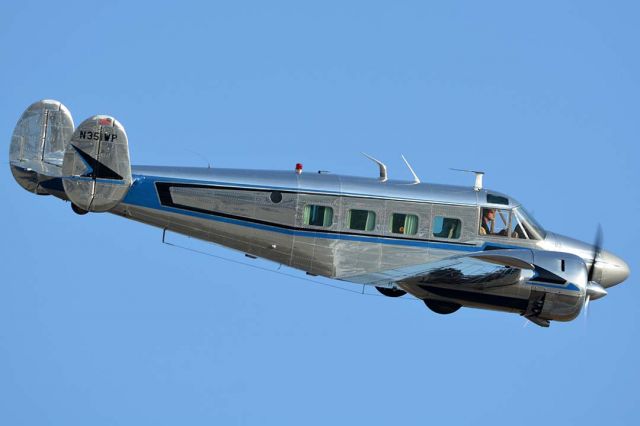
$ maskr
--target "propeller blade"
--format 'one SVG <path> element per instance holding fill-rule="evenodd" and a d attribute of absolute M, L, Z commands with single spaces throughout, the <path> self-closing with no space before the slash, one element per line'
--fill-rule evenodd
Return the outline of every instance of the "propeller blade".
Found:
<path fill-rule="evenodd" d="M 592 261 L 591 265 L 588 272 L 588 282 L 593 281 L 593 278 L 597 261 L 597 258 L 600 254 L 602 250 L 603 235 L 601 226 L 599 223 L 597 230 L 596 236 L 594 244 L 594 249 Z"/>
<path fill-rule="evenodd" d="M 590 299 L 591 299 L 589 295 L 588 294 L 585 301 L 584 310 L 586 319 L 588 322 L 589 314 L 589 307 Z"/>

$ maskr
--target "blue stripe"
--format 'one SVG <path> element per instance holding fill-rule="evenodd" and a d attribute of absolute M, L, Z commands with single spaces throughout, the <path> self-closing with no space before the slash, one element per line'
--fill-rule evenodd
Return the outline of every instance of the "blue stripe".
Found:
<path fill-rule="evenodd" d="M 131 189 L 123 201 L 126 204 L 138 206 L 225 223 L 271 232 L 275 232 L 286 235 L 314 238 L 384 244 L 411 247 L 431 248 L 444 250 L 464 252 L 468 253 L 482 251 L 488 246 L 504 249 L 523 249 L 519 246 L 489 242 L 476 246 L 470 245 L 466 246 L 454 243 L 440 242 L 407 240 L 390 237 L 383 237 L 350 235 L 282 228 L 274 225 L 261 224 L 234 218 L 230 218 L 160 205 L 155 185 L 156 181 L 171 183 L 202 183 L 212 185 L 216 184 L 229 186 L 228 183 L 155 177 L 135 175 L 134 183 Z M 535 283 L 528 283 L 532 285 L 574 291 L 581 291 L 578 287 L 570 282 L 567 286 L 559 285 Z M 249 188 L 276 189 L 284 190 L 285 188 L 258 186 L 252 186 Z M 250 187 L 242 185 L 234 185 L 238 187 Z M 296 192 L 298 189 L 289 189 Z"/>
<path fill-rule="evenodd" d="M 238 219 L 223 217 L 160 205 L 154 185 L 156 181 L 171 183 L 195 183 L 199 181 L 143 176 L 136 175 L 133 186 L 122 203 L 133 205 L 195 217 L 257 229 L 271 232 L 275 232 L 287 235 L 316 238 L 386 244 L 413 247 L 434 248 L 438 249 L 465 252 L 474 252 L 483 250 L 488 245 L 501 248 L 519 248 L 521 247 L 503 244 L 485 243 L 481 245 L 462 245 L 454 243 L 408 240 L 389 237 L 382 237 L 338 234 L 319 231 L 310 231 L 281 228 L 276 225 L 266 225 Z M 203 182 L 212 185 L 215 182 Z M 256 185 L 251 188 L 258 188 Z"/>

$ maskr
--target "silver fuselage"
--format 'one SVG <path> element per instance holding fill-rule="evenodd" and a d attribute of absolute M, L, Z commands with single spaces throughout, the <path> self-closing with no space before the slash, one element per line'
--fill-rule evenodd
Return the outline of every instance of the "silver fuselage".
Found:
<path fill-rule="evenodd" d="M 449 314 L 464 306 L 517 312 L 538 325 L 547 326 L 551 320 L 568 321 L 576 317 L 585 305 L 607 294 L 606 288 L 626 280 L 630 270 L 623 260 L 601 249 L 599 233 L 594 246 L 545 231 L 517 201 L 504 194 L 482 189 L 482 172 L 477 172 L 474 188 L 420 183 L 415 173 L 413 182 L 387 180 L 386 165 L 369 156 L 379 167 L 380 179 L 301 172 L 301 164 L 293 171 L 276 171 L 130 166 L 128 137 L 120 121 L 105 115 L 93 115 L 75 127 L 70 111 L 59 101 L 45 99 L 31 104 L 20 117 L 12 135 L 9 153 L 11 171 L 18 184 L 30 192 L 69 200 L 75 213 L 107 212 L 217 244 L 313 274 L 354 283 L 376 286 L 383 295 L 397 297 L 408 293 L 420 299 L 435 313 Z"/>
<path fill-rule="evenodd" d="M 465 253 L 495 249 L 522 248 L 574 253 L 590 264 L 593 249 L 591 245 L 548 232 L 539 240 L 479 234 L 482 207 L 513 209 L 520 205 L 513 198 L 493 191 L 489 193 L 503 197 L 506 203 L 492 205 L 487 202 L 487 190 L 456 186 L 389 181 L 321 173 L 296 173 L 292 171 L 275 171 L 140 166 L 132 168 L 133 183 L 127 197 L 111 212 L 127 218 L 224 246 L 313 274 L 355 283 L 387 287 L 395 284 L 383 271 L 425 264 Z M 625 279 L 629 269 L 622 260 L 607 252 L 603 252 L 594 278 L 607 288 Z M 334 214 L 329 227 L 304 225 L 303 214 L 306 205 L 330 206 Z M 432 227 L 435 215 L 460 219 L 463 226 L 457 239 L 435 237 Z M 392 233 L 389 224 L 393 213 L 411 214 L 419 218 L 415 235 L 400 235 Z M 348 229 L 346 218 L 351 208 L 375 212 L 375 226 L 368 230 Z M 525 300 L 529 299 L 532 289 L 524 280 L 521 284 L 481 290 L 502 297 Z M 421 297 L 455 301 L 465 306 L 488 308 L 514 312 L 520 309 L 507 305 L 481 301 L 463 300 L 425 292 Z M 557 292 L 570 297 L 585 297 L 583 292 L 558 287 Z"/>

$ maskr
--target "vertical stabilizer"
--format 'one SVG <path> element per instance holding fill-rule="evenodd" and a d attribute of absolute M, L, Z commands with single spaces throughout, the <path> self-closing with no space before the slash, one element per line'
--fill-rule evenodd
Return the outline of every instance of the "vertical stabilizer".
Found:
<path fill-rule="evenodd" d="M 61 169 L 65 148 L 74 130 L 74 125 L 72 117 L 68 109 L 60 102 L 53 100 L 42 100 L 34 103 L 25 110 L 17 123 L 13 133 L 10 148 L 10 166 L 15 179 L 26 190 L 39 194 L 48 194 L 41 186 L 40 183 L 53 177 L 60 177 L 62 173 Z"/>
<path fill-rule="evenodd" d="M 126 196 L 132 181 L 127 136 L 124 128 L 121 123 L 111 117 L 103 115 L 96 115 L 86 120 L 75 130 L 71 139 L 65 150 L 62 168 L 64 190 L 70 200 L 77 206 L 86 211 L 102 212 L 107 211 L 114 207 Z"/>

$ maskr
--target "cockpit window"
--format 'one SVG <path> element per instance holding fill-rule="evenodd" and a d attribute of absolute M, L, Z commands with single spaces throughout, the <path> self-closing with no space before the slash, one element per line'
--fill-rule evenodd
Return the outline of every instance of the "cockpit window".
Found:
<path fill-rule="evenodd" d="M 515 223 L 514 229 L 518 234 L 518 238 L 525 238 L 535 240 L 540 240 L 545 238 L 546 234 L 543 227 L 521 206 L 513 210 Z"/>
<path fill-rule="evenodd" d="M 497 204 L 509 205 L 509 200 L 505 197 L 489 193 L 487 193 L 487 201 L 488 203 Z"/>
<path fill-rule="evenodd" d="M 510 236 L 510 217 L 511 211 L 506 209 L 483 208 L 480 224 L 479 233 L 481 235 L 485 235 L 505 237 Z"/>
<path fill-rule="evenodd" d="M 499 237 L 505 237 L 522 239 L 537 240 L 543 239 L 545 235 L 542 227 L 521 207 L 512 210 L 506 209 L 498 209 L 486 207 L 482 208 L 479 232 L 480 235 Z"/>

